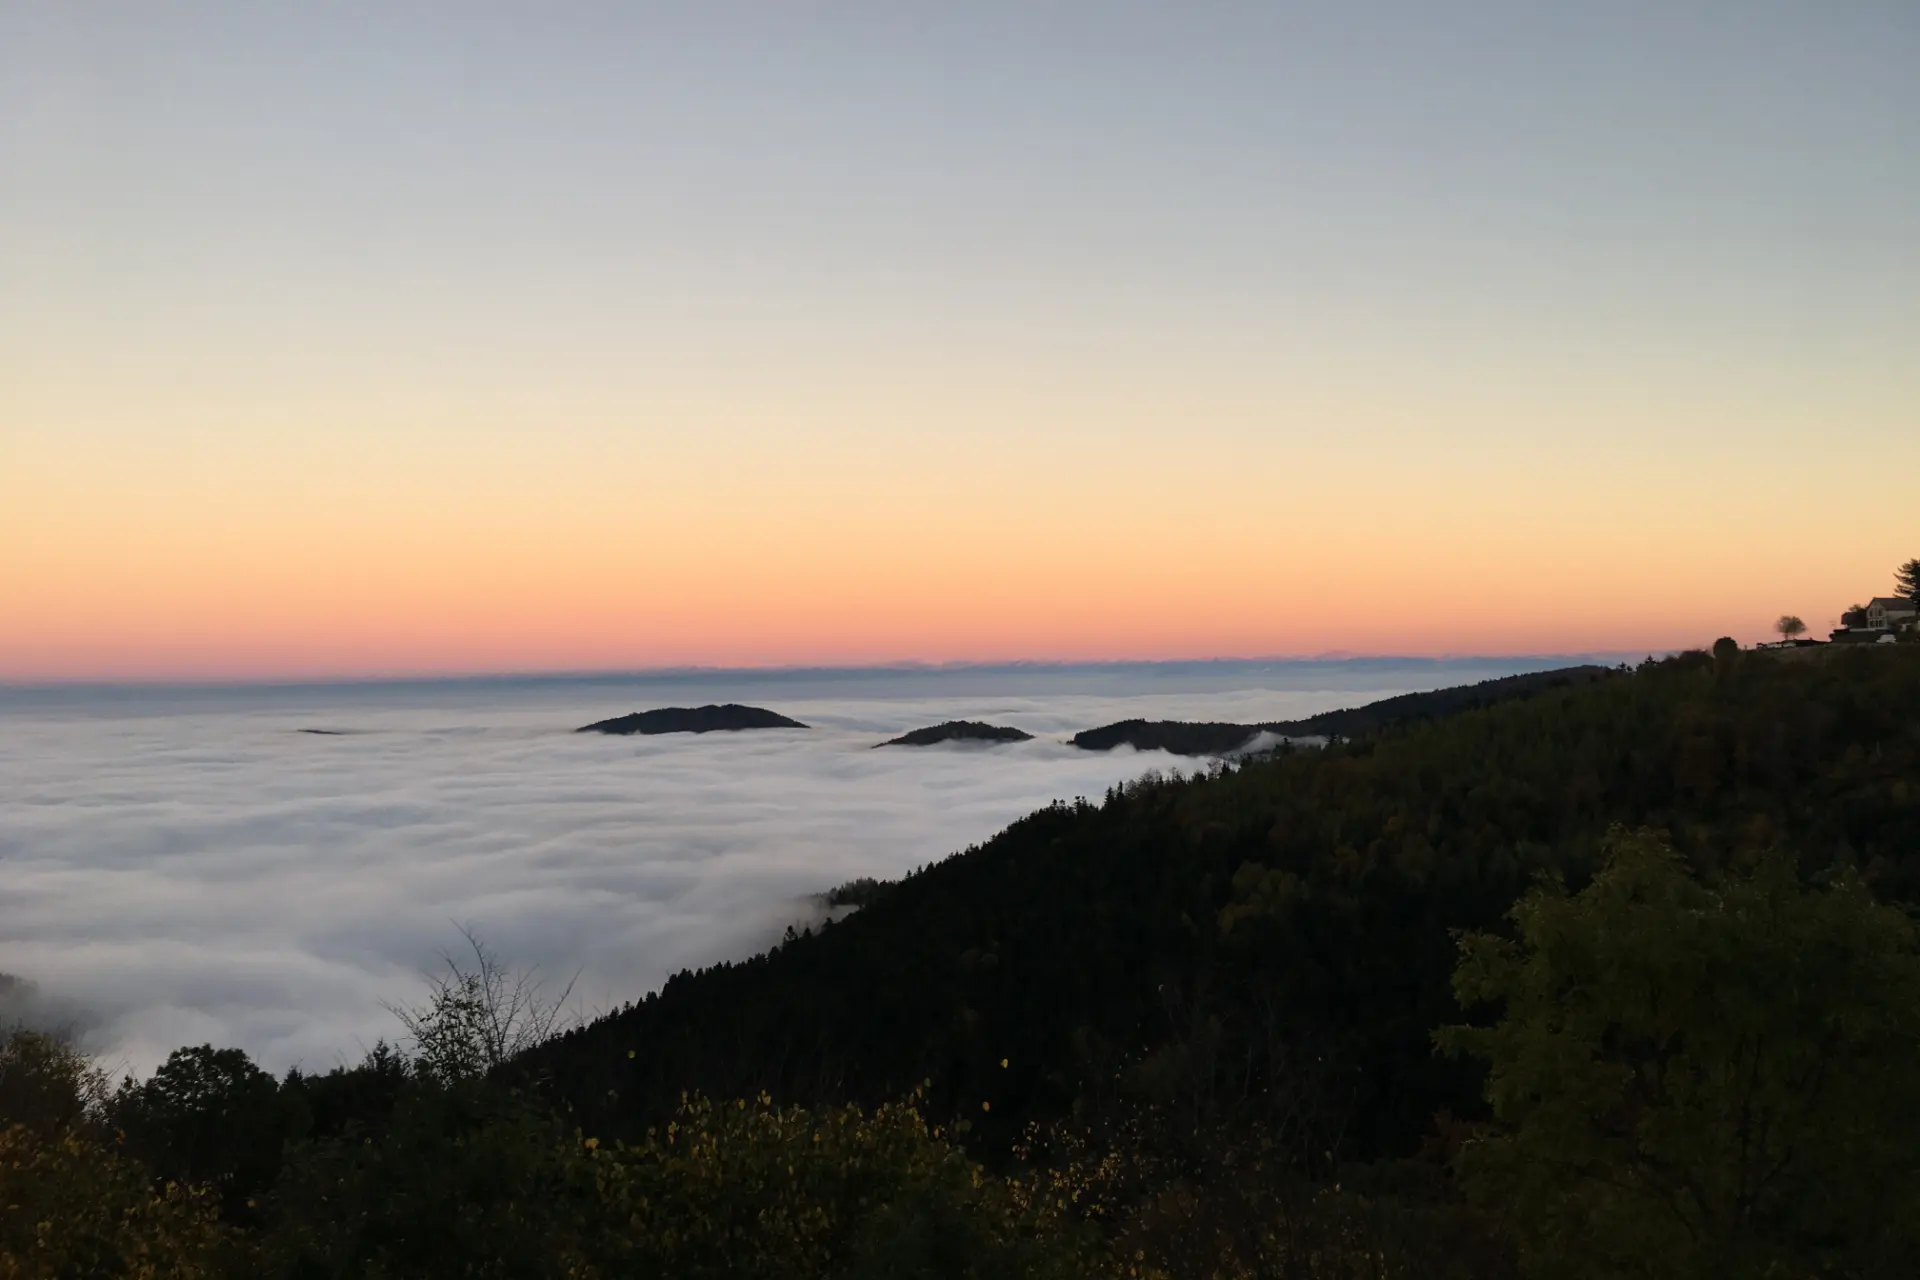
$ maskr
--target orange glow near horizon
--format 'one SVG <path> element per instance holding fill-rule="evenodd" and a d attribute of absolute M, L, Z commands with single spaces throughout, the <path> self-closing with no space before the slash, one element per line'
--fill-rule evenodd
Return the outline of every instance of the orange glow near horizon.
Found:
<path fill-rule="evenodd" d="M 969 430 L 969 422 L 1039 421 L 1046 408 L 1021 395 L 976 393 L 894 438 L 838 406 L 833 426 L 776 405 L 671 406 L 703 431 L 621 430 L 622 405 L 596 405 L 564 430 L 479 402 L 450 407 L 471 433 L 422 432 L 351 402 L 313 407 L 310 420 L 263 438 L 207 414 L 200 431 L 133 433 L 138 406 L 46 397 L 34 406 L 51 429 L 10 442 L 0 492 L 0 679 L 200 679 L 930 661 L 1075 660 L 1372 654 L 1630 652 L 1762 637 L 1775 614 L 1799 612 L 1818 634 L 1850 601 L 1881 591 L 1907 532 L 1897 510 L 1818 518 L 1847 504 L 1858 460 L 1782 440 L 1753 456 L 1659 445 L 1593 401 L 1563 411 L 1562 437 L 1622 440 L 1604 449 L 1527 443 L 1519 422 L 1533 406 L 1413 405 L 1352 389 L 1266 409 L 1253 386 L 1240 396 L 1111 398 L 1044 432 Z M 1183 448 L 1179 422 L 1206 415 L 1241 424 Z M 1737 411 L 1792 415 L 1792 406 L 1753 404 Z M 325 426 L 330 415 L 361 424 L 350 436 Z"/>
<path fill-rule="evenodd" d="M 1920 257 L 1912 248 L 1920 193 L 1920 10 L 1893 5 L 1842 23 L 1807 5 L 1730 19 L 1713 6 L 1470 6 L 1438 23 L 1424 6 L 946 6 L 584 6 L 565 18 L 390 7 L 107 4 L 0 7 L 0 680 L 219 679 L 740 665 L 1373 654 L 1641 652 L 1764 636 L 1783 612 L 1820 634 L 1920 549 Z"/>

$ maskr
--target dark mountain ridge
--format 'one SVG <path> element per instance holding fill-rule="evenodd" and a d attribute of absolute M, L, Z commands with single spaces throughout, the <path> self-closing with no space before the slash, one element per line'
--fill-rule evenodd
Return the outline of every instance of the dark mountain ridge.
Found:
<path fill-rule="evenodd" d="M 779 728 L 809 728 L 805 724 L 766 709 L 737 704 L 709 705 L 694 708 L 670 707 L 638 712 L 589 724 L 575 731 L 620 735 L 638 734 L 697 733 Z"/>
<path fill-rule="evenodd" d="M 1591 664 L 1493 678 L 1473 684 L 1395 696 L 1352 708 L 1329 711 L 1298 720 L 1268 723 L 1259 727 L 1289 737 L 1330 736 L 1349 737 L 1389 725 L 1448 715 L 1509 700 L 1530 697 L 1544 691 L 1588 683 L 1619 675 L 1618 669 Z"/>
<path fill-rule="evenodd" d="M 1226 755 L 1242 749 L 1263 731 L 1287 738 L 1349 737 L 1395 723 L 1431 718 L 1617 675 L 1613 669 L 1593 664 L 1491 679 L 1471 685 L 1400 695 L 1360 706 L 1321 713 L 1301 720 L 1243 724 L 1239 723 L 1127 720 L 1075 734 L 1072 744 L 1087 750 L 1109 750 L 1125 744 L 1137 750 L 1163 750 L 1180 755 Z"/>
<path fill-rule="evenodd" d="M 987 723 L 956 720 L 914 730 L 875 746 L 927 746 L 949 741 L 976 741 L 992 743 L 1014 742 L 1031 740 L 1033 735 L 1013 727 L 991 725 Z"/>
<path fill-rule="evenodd" d="M 1124 745 L 1139 751 L 1161 750 L 1180 755 L 1224 755 L 1245 746 L 1263 728 L 1258 725 L 1220 722 L 1150 721 L 1142 719 L 1131 719 L 1076 733 L 1071 740 L 1072 745 L 1087 750 L 1106 751 Z"/>

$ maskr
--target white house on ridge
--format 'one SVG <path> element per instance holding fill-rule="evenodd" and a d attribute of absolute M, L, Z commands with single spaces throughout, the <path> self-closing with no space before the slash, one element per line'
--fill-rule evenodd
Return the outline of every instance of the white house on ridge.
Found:
<path fill-rule="evenodd" d="M 1920 609 L 1914 600 L 1900 597 L 1874 597 L 1866 607 L 1866 630 L 1895 631 L 1913 625 L 1920 616 Z"/>

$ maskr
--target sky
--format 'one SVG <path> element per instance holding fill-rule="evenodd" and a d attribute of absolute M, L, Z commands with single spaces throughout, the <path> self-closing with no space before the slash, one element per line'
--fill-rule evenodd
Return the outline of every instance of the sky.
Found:
<path fill-rule="evenodd" d="M 1920 550 L 1920 75 L 1920 8 L 1905 0 L 1810 3 L 989 3 L 64 5 L 0 4 L 0 680 L 257 678 L 659 666 L 1647 650 L 1763 635 L 1782 611 L 1822 630 Z"/>

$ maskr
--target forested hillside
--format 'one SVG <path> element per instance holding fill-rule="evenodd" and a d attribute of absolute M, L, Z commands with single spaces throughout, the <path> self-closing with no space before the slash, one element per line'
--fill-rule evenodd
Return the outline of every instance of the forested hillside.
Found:
<path fill-rule="evenodd" d="M 757 958 L 675 978 L 661 992 L 543 1047 L 528 1060 L 604 1132 L 636 1132 L 660 1118 L 684 1090 L 809 1101 L 888 1099 L 927 1080 L 935 1108 L 972 1119 L 982 1152 L 1002 1152 L 1028 1122 L 1061 1116 L 1117 1089 L 1134 1089 L 1221 1121 L 1297 1106 L 1310 1083 L 1351 1156 L 1399 1155 L 1418 1149 L 1437 1112 L 1477 1113 L 1481 1086 L 1474 1072 L 1431 1053 L 1429 1033 L 1452 1017 L 1453 930 L 1493 926 L 1539 875 L 1585 880 L 1611 824 L 1659 828 L 1707 876 L 1782 844 L 1798 849 L 1808 868 L 1855 864 L 1883 897 L 1920 899 L 1920 656 L 1904 650 L 1821 654 L 1816 662 L 1748 652 L 1716 660 L 1698 653 L 1436 720 L 1393 726 L 1326 751 L 1305 750 L 1185 780 L 1154 779 L 1030 815 L 989 841 L 888 887 L 855 915 Z"/>
<path fill-rule="evenodd" d="M 1356 707 L 1336 709 L 1295 721 L 1255 723 L 1126 720 L 1075 733 L 1071 741 L 1078 748 L 1103 751 L 1126 745 L 1141 751 L 1159 750 L 1181 755 L 1232 755 L 1246 748 L 1252 739 L 1264 732 L 1294 739 L 1350 737 L 1407 722 L 1436 718 L 1616 675 L 1614 668 L 1583 665 L 1490 679 L 1475 684 L 1393 696 Z"/>
<path fill-rule="evenodd" d="M 1581 665 L 1490 679 L 1473 684 L 1394 696 L 1351 708 L 1336 709 L 1293 721 L 1268 723 L 1260 727 L 1291 737 L 1324 736 L 1349 737 L 1413 720 L 1430 719 L 1609 677 L 1617 673 L 1613 668 L 1594 665 Z"/>

